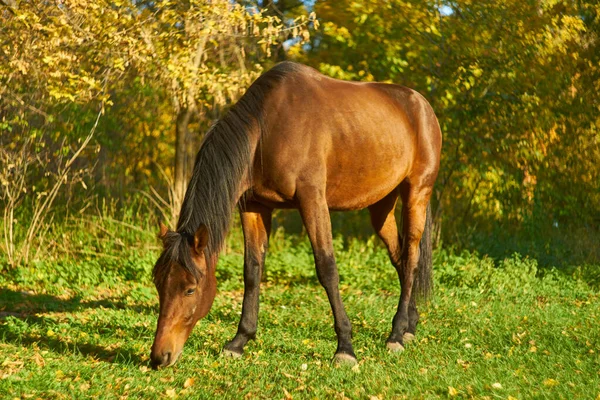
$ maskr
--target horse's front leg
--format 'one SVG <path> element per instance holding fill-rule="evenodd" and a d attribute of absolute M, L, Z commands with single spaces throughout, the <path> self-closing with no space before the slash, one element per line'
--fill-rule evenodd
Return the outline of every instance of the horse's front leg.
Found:
<path fill-rule="evenodd" d="M 241 317 L 236 336 L 224 346 L 223 354 L 239 358 L 243 353 L 244 347 L 249 339 L 254 339 L 256 334 L 259 305 L 259 290 L 271 226 L 271 218 L 272 210 L 255 203 L 249 203 L 240 208 L 240 213 L 245 245 L 244 266 L 244 282 L 245 286 Z"/>
<path fill-rule="evenodd" d="M 339 290 L 339 276 L 334 254 L 330 216 L 325 196 L 325 190 L 317 187 L 308 187 L 298 191 L 299 209 L 313 249 L 317 275 L 319 281 L 326 291 L 333 313 L 335 331 L 337 335 L 338 344 L 334 359 L 334 363 L 356 365 L 356 360 L 351 341 L 352 334 L 351 329 L 351 324 L 343 305 Z"/>

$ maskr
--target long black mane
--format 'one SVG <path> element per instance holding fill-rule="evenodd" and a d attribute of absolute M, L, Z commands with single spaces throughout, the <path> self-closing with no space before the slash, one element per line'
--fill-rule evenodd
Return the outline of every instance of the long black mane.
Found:
<path fill-rule="evenodd" d="M 238 101 L 207 133 L 197 154 L 192 176 L 183 201 L 176 231 L 188 244 L 192 241 L 195 233 L 202 224 L 208 228 L 208 254 L 214 254 L 220 250 L 231 223 L 234 208 L 237 203 L 241 181 L 245 174 L 250 180 L 251 176 L 252 159 L 250 137 L 249 133 L 254 129 L 259 129 L 259 137 L 263 135 L 265 130 L 264 118 L 265 114 L 264 106 L 265 98 L 283 79 L 301 68 L 299 64 L 284 62 L 275 66 L 256 80 Z M 185 241 L 172 239 L 165 244 L 164 256 L 176 262 L 197 277 L 197 271 L 189 261 L 189 245 L 181 247 Z M 161 264 L 170 264 L 161 256 L 154 269 L 155 280 L 160 272 Z"/>

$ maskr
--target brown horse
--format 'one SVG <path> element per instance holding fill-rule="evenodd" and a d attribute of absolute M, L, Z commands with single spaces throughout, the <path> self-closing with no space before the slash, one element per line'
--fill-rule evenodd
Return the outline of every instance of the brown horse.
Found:
<path fill-rule="evenodd" d="M 338 343 L 334 361 L 352 364 L 356 362 L 351 340 L 351 325 L 343 305 L 338 286 L 339 278 L 332 243 L 330 210 L 354 210 L 368 207 L 373 227 L 388 249 L 390 258 L 399 275 L 401 294 L 387 345 L 391 351 L 403 350 L 404 341 L 414 338 L 418 317 L 415 301 L 416 292 L 427 294 L 431 285 L 430 196 L 438 173 L 442 138 L 436 116 L 427 101 L 414 90 L 390 84 L 346 82 L 329 78 L 306 66 L 284 61 L 258 78 L 243 96 L 207 134 L 197 155 L 194 170 L 182 207 L 176 231 L 170 232 L 160 226 L 164 249 L 154 268 L 153 274 L 160 301 L 160 314 L 151 356 L 153 368 L 175 364 L 195 323 L 209 312 L 216 292 L 215 269 L 219 252 L 232 219 L 233 208 L 238 204 L 245 241 L 244 277 L 245 289 L 240 323 L 235 337 L 225 345 L 224 354 L 240 357 L 248 340 L 255 337 L 259 304 L 259 289 L 270 231 L 272 210 L 278 208 L 298 208 L 313 248 L 317 276 L 326 292 L 332 308 Z M 394 212 L 398 197 L 402 199 L 402 236 L 398 234 Z"/>

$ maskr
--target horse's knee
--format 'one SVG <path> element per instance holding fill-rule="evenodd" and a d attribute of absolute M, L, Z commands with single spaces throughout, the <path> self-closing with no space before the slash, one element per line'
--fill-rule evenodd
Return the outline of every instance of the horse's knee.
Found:
<path fill-rule="evenodd" d="M 410 261 L 411 258 L 418 257 L 419 253 L 419 247 L 421 235 L 407 235 L 407 237 L 404 241 L 402 248 L 402 252 L 401 259 L 403 261 Z"/>

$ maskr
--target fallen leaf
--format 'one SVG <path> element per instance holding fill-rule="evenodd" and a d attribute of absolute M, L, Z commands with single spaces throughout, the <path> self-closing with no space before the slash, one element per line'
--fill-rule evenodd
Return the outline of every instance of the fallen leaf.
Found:
<path fill-rule="evenodd" d="M 185 380 L 184 384 L 184 388 L 188 388 L 192 386 L 194 383 L 194 378 L 189 378 Z"/>
<path fill-rule="evenodd" d="M 296 377 L 292 375 L 285 372 L 282 372 L 282 375 L 290 379 L 296 379 Z"/>
<path fill-rule="evenodd" d="M 40 354 L 36 352 L 34 355 L 34 360 L 36 364 L 40 367 L 44 367 L 45 366 L 45 362 L 43 358 Z"/>
<path fill-rule="evenodd" d="M 549 387 L 553 387 L 558 385 L 560 383 L 554 379 L 550 378 L 543 380 L 543 385 Z"/>
<path fill-rule="evenodd" d="M 454 397 L 458 395 L 458 390 L 456 388 L 449 386 L 448 387 L 448 393 L 450 397 Z"/>
<path fill-rule="evenodd" d="M 292 400 L 293 398 L 289 392 L 284 388 L 282 388 L 285 395 L 285 398 L 288 400 Z"/>

